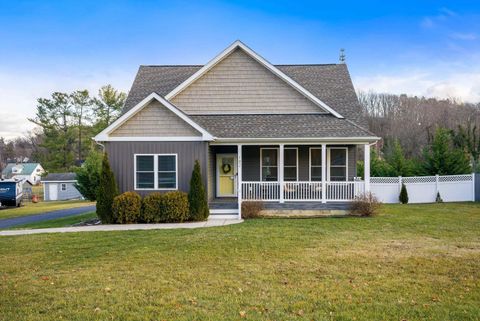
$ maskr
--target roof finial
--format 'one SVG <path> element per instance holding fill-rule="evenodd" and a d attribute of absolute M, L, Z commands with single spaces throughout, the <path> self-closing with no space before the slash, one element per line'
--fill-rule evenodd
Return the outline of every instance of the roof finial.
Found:
<path fill-rule="evenodd" d="M 340 50 L 339 58 L 339 62 L 341 63 L 345 63 L 346 59 L 345 50 L 346 49 L 342 48 Z"/>

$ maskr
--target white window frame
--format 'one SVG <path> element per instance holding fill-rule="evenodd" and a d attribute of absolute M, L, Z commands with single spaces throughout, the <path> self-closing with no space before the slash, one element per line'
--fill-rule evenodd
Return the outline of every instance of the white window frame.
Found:
<path fill-rule="evenodd" d="M 178 190 L 178 154 L 168 153 L 163 153 L 161 154 L 134 154 L 134 190 L 143 190 L 156 191 L 160 191 L 164 190 L 165 191 Z M 158 156 L 175 156 L 175 188 L 159 188 L 158 185 Z M 137 156 L 152 156 L 154 159 L 154 188 L 138 188 L 137 185 Z"/>
<path fill-rule="evenodd" d="M 332 166 L 331 163 L 331 150 L 345 150 L 345 154 L 346 158 L 345 157 L 346 162 L 344 166 L 335 165 L 332 167 L 339 167 L 337 168 L 344 167 L 345 167 L 345 173 L 346 173 L 345 177 L 345 181 L 348 181 L 349 176 L 348 175 L 348 147 L 328 147 L 327 150 L 327 165 L 328 163 L 327 170 L 327 180 L 329 181 L 331 180 L 330 173 L 331 172 L 330 170 Z"/>
<path fill-rule="evenodd" d="M 309 181 L 312 181 L 312 150 L 319 150 L 321 154 L 322 148 L 323 147 L 309 147 Z M 315 165 L 313 166 L 318 167 L 322 168 L 324 165 L 322 162 L 322 156 L 320 156 L 321 164 L 319 167 L 319 165 Z M 322 179 L 321 181 L 326 179 L 323 176 Z M 315 181 L 315 182 L 319 182 L 319 181 Z"/>
<path fill-rule="evenodd" d="M 287 181 L 285 178 L 285 168 L 290 168 L 295 167 L 296 169 L 296 176 L 294 181 L 298 181 L 299 175 L 299 148 L 297 147 L 284 147 L 284 151 L 289 150 L 296 150 L 296 164 L 295 166 L 289 165 L 285 165 L 285 151 L 284 154 L 284 158 L 283 165 L 284 163 L 283 173 L 284 181 L 287 182 L 294 182 L 292 181 Z"/>
<path fill-rule="evenodd" d="M 61 183 L 60 188 L 61 191 L 67 191 L 67 184 L 65 183 Z"/>
<path fill-rule="evenodd" d="M 260 150 L 260 181 L 263 181 L 263 150 L 276 150 L 277 154 L 277 166 L 276 164 L 277 170 L 277 180 L 275 181 L 265 181 L 266 182 L 279 182 L 279 166 L 279 147 L 261 147 Z M 271 167 L 276 167 L 274 166 L 268 166 Z"/>

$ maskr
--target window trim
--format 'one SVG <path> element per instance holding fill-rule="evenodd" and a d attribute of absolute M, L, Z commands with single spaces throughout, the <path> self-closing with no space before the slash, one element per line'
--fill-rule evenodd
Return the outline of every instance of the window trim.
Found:
<path fill-rule="evenodd" d="M 296 175 L 295 180 L 291 181 L 289 181 L 285 180 L 285 168 L 290 168 L 295 167 L 290 165 L 285 165 L 285 154 L 284 152 L 283 169 L 283 178 L 285 182 L 298 182 L 299 176 L 299 148 L 297 147 L 284 147 L 284 151 L 287 150 L 296 150 L 296 166 L 295 164 L 296 171 Z"/>
<path fill-rule="evenodd" d="M 312 181 L 312 150 L 320 150 L 320 154 L 322 150 L 322 147 L 309 147 L 309 181 Z M 322 162 L 322 157 L 320 157 L 321 162 L 321 166 L 317 165 L 314 166 L 322 168 L 324 165 Z M 321 181 L 316 181 L 314 182 L 319 182 L 324 180 L 323 176 Z"/>
<path fill-rule="evenodd" d="M 330 174 L 332 165 L 331 164 L 331 150 L 345 150 L 345 165 L 343 166 L 335 165 L 332 167 L 345 167 L 345 181 L 348 181 L 349 178 L 348 173 L 348 147 L 328 147 L 327 150 L 327 165 L 328 163 L 327 170 L 327 177 L 328 181 L 332 181 L 331 180 Z"/>
<path fill-rule="evenodd" d="M 165 153 L 155 154 L 134 154 L 134 190 L 157 191 L 167 191 L 178 190 L 178 154 L 174 153 Z M 175 188 L 158 188 L 158 158 L 160 156 L 175 156 Z M 152 156 L 154 159 L 154 170 L 153 168 L 154 176 L 154 188 L 137 188 L 137 156 Z"/>
<path fill-rule="evenodd" d="M 279 147 L 261 147 L 260 150 L 260 181 L 263 182 L 279 182 Z M 267 166 L 270 167 L 277 167 L 277 180 L 273 181 L 269 181 L 263 180 L 263 150 L 276 150 L 277 154 L 277 165 L 275 166 Z"/>
<path fill-rule="evenodd" d="M 67 191 L 67 184 L 65 183 L 61 183 L 60 186 L 60 191 L 65 192 L 63 191 Z M 65 186 L 65 190 L 64 188 Z"/>

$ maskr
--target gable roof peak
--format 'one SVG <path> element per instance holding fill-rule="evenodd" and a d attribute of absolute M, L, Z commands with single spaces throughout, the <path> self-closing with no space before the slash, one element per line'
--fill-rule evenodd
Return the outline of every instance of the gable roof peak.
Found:
<path fill-rule="evenodd" d="M 322 101 L 279 69 L 266 60 L 238 39 L 219 54 L 188 78 L 166 95 L 165 99 L 170 100 L 176 96 L 202 76 L 238 48 L 242 50 L 248 55 L 262 65 L 271 72 L 287 83 L 301 94 L 318 106 L 338 118 L 345 118 Z"/>

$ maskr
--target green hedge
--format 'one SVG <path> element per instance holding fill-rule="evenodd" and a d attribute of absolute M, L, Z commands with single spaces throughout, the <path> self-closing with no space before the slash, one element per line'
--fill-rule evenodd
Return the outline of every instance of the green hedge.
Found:
<path fill-rule="evenodd" d="M 140 195 L 134 192 L 127 192 L 115 197 L 113 200 L 112 209 L 113 219 L 115 223 L 124 224 L 138 223 L 141 218 L 142 200 Z"/>
<path fill-rule="evenodd" d="M 164 194 L 158 193 L 154 193 L 150 194 L 143 199 L 142 214 L 142 221 L 149 223 L 183 222 L 188 220 L 189 214 L 189 206 L 187 194 L 180 191 L 172 191 Z"/>

